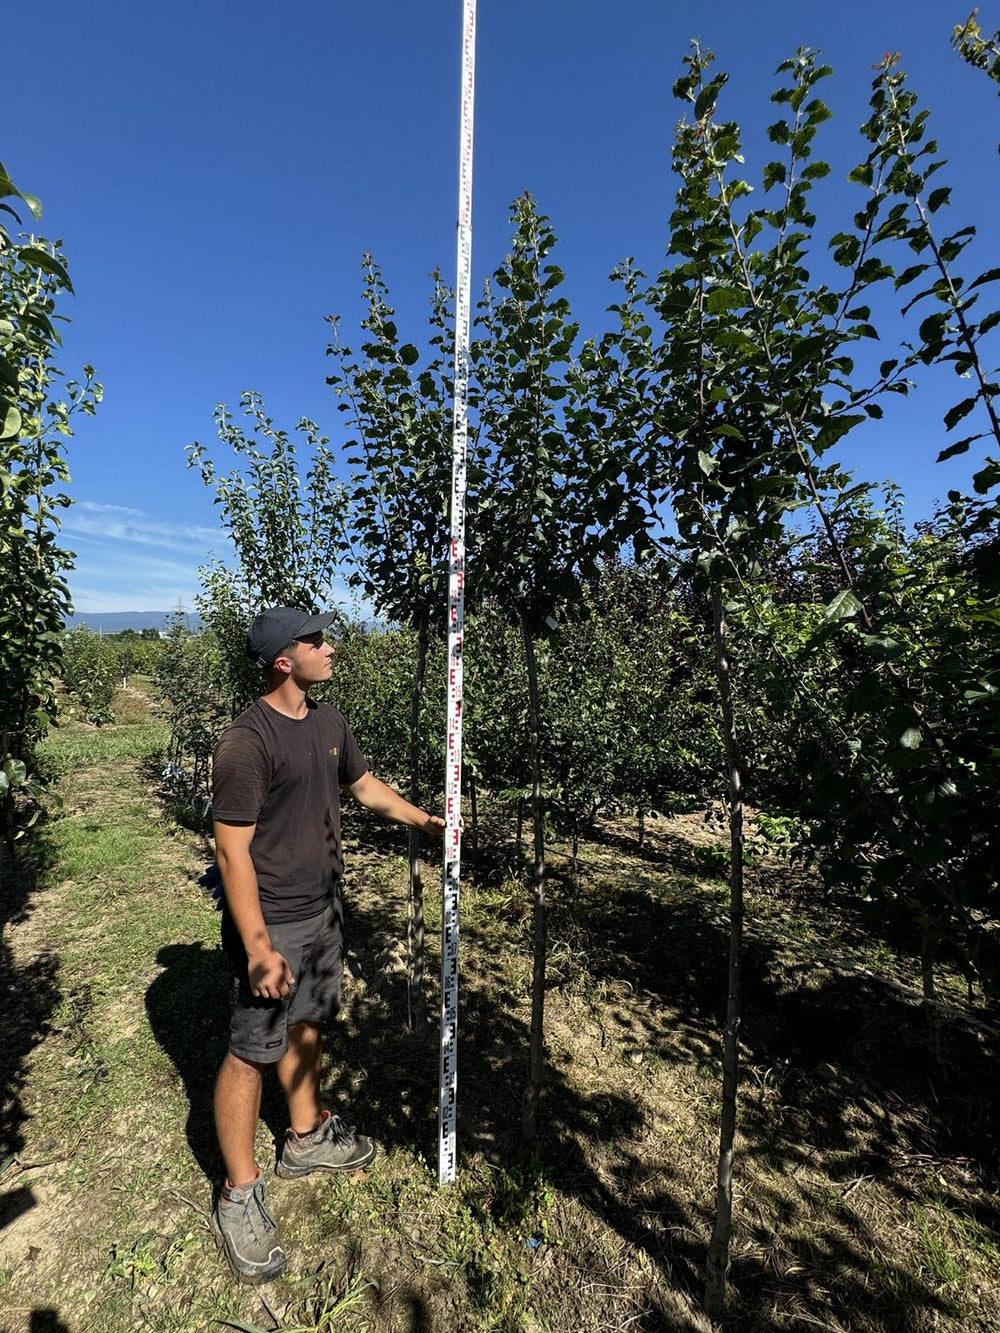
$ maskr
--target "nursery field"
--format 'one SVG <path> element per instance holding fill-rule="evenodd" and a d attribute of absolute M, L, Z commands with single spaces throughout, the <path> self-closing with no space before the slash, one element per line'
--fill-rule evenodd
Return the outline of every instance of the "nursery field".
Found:
<path fill-rule="evenodd" d="M 728 932 L 723 829 L 701 810 L 649 821 L 641 846 L 632 826 L 605 821 L 580 845 L 577 883 L 564 845 L 551 844 L 547 1035 L 548 1071 L 534 1146 L 520 1143 L 531 985 L 531 894 L 508 814 L 482 801 L 479 856 L 463 889 L 458 1182 L 436 1187 L 436 1025 L 421 1039 L 406 1029 L 406 837 L 351 810 L 347 817 L 348 968 L 342 1012 L 328 1034 L 327 1104 L 381 1142 L 373 1167 L 348 1178 L 268 1182 L 289 1261 L 285 1278 L 259 1289 L 234 1284 L 207 1225 L 219 1164 L 210 1119 L 212 1080 L 224 1050 L 227 1000 L 215 909 L 197 880 L 212 853 L 208 841 L 174 822 L 156 793 L 165 732 L 135 688 L 119 693 L 111 726 L 64 725 L 44 743 L 61 798 L 5 884 L 3 1082 L 8 1094 L 0 1124 L 0 1327 L 7 1333 L 185 1333 L 213 1329 L 474 1331 L 708 1330 L 698 1297 L 714 1202 L 718 1091 Z M 968 1009 L 964 980 L 941 967 L 941 1062 L 931 1061 L 917 958 L 906 941 L 876 934 L 849 903 L 821 902 L 818 885 L 751 834 L 731 1314 L 725 1327 L 746 1332 L 819 1329 L 869 1333 L 994 1330 L 1000 1322 L 996 1015 Z M 266 1097 L 257 1150 L 267 1175 L 283 1128 L 280 1096 Z M 427 863 L 430 1012 L 436 1011 L 436 863 Z"/>

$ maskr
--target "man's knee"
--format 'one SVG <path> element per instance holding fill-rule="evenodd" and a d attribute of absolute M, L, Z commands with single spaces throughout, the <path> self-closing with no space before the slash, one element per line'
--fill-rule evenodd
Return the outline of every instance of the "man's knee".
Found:
<path fill-rule="evenodd" d="M 309 1041 L 319 1040 L 321 1036 L 321 1027 L 314 1022 L 304 1020 L 287 1025 L 288 1040 Z"/>
<path fill-rule="evenodd" d="M 263 1062 L 254 1061 L 230 1051 L 228 1051 L 224 1059 L 219 1074 L 220 1079 L 225 1076 L 248 1082 L 255 1082 L 261 1080 L 265 1066 Z"/>

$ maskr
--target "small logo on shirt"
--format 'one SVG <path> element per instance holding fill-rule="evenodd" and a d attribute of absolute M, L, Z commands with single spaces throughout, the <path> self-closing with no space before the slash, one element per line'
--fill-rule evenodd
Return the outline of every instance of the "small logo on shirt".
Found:
<path fill-rule="evenodd" d="M 335 746 L 330 749 L 329 754 L 334 757 L 338 757 L 338 747 Z"/>

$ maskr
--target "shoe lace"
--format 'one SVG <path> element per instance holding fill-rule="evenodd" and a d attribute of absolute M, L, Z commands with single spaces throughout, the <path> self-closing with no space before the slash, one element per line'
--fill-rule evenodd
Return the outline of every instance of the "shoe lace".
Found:
<path fill-rule="evenodd" d="M 263 1240 L 268 1232 L 276 1231 L 276 1223 L 266 1204 L 265 1197 L 265 1187 L 263 1181 L 258 1181 L 248 1194 L 245 1204 L 245 1218 L 255 1241 Z M 263 1230 L 259 1229 L 261 1220 L 263 1221 Z"/>
<path fill-rule="evenodd" d="M 327 1122 L 326 1131 L 327 1135 L 332 1138 L 337 1145 L 347 1148 L 353 1145 L 356 1139 L 355 1126 L 346 1127 L 338 1115 L 332 1114 Z"/>

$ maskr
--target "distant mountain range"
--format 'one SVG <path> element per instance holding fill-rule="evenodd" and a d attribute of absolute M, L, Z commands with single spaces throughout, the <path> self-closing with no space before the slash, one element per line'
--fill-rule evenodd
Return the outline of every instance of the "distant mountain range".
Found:
<path fill-rule="evenodd" d="M 67 628 L 85 626 L 95 632 L 113 634 L 128 629 L 140 631 L 147 628 L 161 630 L 165 629 L 169 618 L 176 614 L 176 611 L 142 611 L 138 612 L 106 612 L 102 613 L 78 612 L 67 618 Z M 200 628 L 200 617 L 195 613 L 189 611 L 186 615 L 188 627 L 195 632 Z"/>

